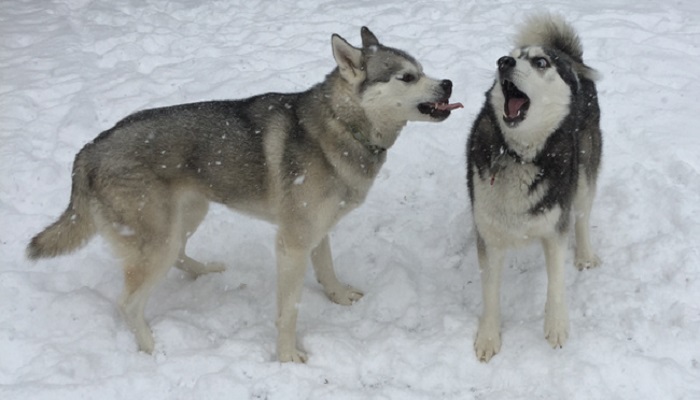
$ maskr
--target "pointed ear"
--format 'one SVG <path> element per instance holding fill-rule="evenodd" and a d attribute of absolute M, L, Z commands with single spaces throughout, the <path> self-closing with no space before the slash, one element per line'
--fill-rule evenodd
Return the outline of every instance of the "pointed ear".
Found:
<path fill-rule="evenodd" d="M 363 47 L 365 48 L 375 45 L 373 46 L 379 45 L 379 42 L 376 36 L 365 26 L 364 25 L 361 29 L 361 35 Z"/>
<path fill-rule="evenodd" d="M 342 77 L 349 82 L 355 84 L 364 80 L 366 75 L 363 62 L 361 49 L 356 48 L 351 45 L 344 39 L 335 33 L 332 37 L 332 44 L 333 54 Z"/>
<path fill-rule="evenodd" d="M 587 66 L 583 64 L 579 65 L 581 66 L 577 66 L 576 71 L 579 75 L 584 77 L 593 81 L 597 81 L 602 79 L 602 74 L 596 70 Z"/>

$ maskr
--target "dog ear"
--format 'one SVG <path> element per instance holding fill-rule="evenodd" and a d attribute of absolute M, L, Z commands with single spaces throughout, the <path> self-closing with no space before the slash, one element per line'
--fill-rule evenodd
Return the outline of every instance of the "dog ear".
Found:
<path fill-rule="evenodd" d="M 379 45 L 379 42 L 376 36 L 365 26 L 364 25 L 361 29 L 361 33 L 362 43 L 364 48 L 367 48 L 371 46 L 375 46 Z"/>
<path fill-rule="evenodd" d="M 333 54 L 340 71 L 341 76 L 347 81 L 354 84 L 358 83 L 364 80 L 366 76 L 361 49 L 356 48 L 351 45 L 344 39 L 335 33 L 332 37 L 332 44 Z"/>
<path fill-rule="evenodd" d="M 602 79 L 602 74 L 598 71 L 583 64 L 578 64 L 575 69 L 577 73 L 580 76 L 593 81 L 597 81 Z"/>

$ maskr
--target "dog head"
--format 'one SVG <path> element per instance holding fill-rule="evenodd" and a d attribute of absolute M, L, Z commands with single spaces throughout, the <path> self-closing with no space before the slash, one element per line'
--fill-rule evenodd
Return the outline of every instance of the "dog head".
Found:
<path fill-rule="evenodd" d="M 596 80 L 598 77 L 596 72 L 584 64 L 582 60 L 583 50 L 579 39 L 572 26 L 565 22 L 563 18 L 557 15 L 543 14 L 530 17 L 520 29 L 515 42 L 517 47 L 509 55 L 500 58 L 497 63 L 497 76 L 495 84 L 489 93 L 489 100 L 494 110 L 501 129 L 509 146 L 525 159 L 531 159 L 544 145 L 548 137 L 559 128 L 567 117 L 572 114 L 571 110 L 582 106 L 574 103 L 581 100 L 581 80 Z"/>
<path fill-rule="evenodd" d="M 341 77 L 350 84 L 366 114 L 372 119 L 390 121 L 396 124 L 404 124 L 408 121 L 441 121 L 447 118 L 453 109 L 462 107 L 460 103 L 450 104 L 449 99 L 452 92 L 452 83 L 449 79 L 439 80 L 428 77 L 419 62 L 403 51 L 380 44 L 377 38 L 367 27 L 361 28 L 362 48 L 355 48 L 338 35 L 333 35 L 332 40 L 333 52 Z"/>
<path fill-rule="evenodd" d="M 497 61 L 498 69 L 496 82 L 490 93 L 490 102 L 497 114 L 501 114 L 498 119 L 502 130 L 506 136 L 524 146 L 537 146 L 559 127 L 569 113 L 571 98 L 577 84 L 577 79 L 570 65 L 554 51 L 538 46 L 529 46 L 514 50 L 510 55 L 502 57 Z"/>

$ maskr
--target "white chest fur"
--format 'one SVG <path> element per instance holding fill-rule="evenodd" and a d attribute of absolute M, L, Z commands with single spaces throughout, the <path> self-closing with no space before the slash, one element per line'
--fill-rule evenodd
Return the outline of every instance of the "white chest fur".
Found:
<path fill-rule="evenodd" d="M 545 181 L 539 183 L 531 190 L 535 181 L 539 179 L 540 168 L 530 163 L 523 164 L 513 159 L 505 159 L 499 163 L 501 167 L 482 179 L 476 171 L 473 176 L 474 190 L 474 200 L 473 209 L 475 224 L 480 234 L 487 242 L 507 246 L 519 245 L 541 237 L 550 235 L 555 232 L 557 223 L 561 215 L 561 208 L 557 206 L 543 212 L 533 214 L 531 211 L 536 204 L 541 201 L 549 189 L 549 182 Z"/>

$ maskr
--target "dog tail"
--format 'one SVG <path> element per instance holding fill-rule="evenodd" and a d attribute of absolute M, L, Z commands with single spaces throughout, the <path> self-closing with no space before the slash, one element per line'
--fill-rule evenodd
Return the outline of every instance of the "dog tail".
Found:
<path fill-rule="evenodd" d="M 562 16 L 557 14 L 544 13 L 530 16 L 520 28 L 515 41 L 516 47 L 535 46 L 540 46 L 553 48 L 568 55 L 572 59 L 576 62 L 574 69 L 580 76 L 594 81 L 602 78 L 601 74 L 594 69 L 587 66 L 583 63 L 583 48 L 579 37 L 574 29 Z"/>
<path fill-rule="evenodd" d="M 90 209 L 89 190 L 89 179 L 85 159 L 84 148 L 76 157 L 73 167 L 73 175 L 70 203 L 59 219 L 34 237 L 30 242 L 26 250 L 26 254 L 29 259 L 50 258 L 60 255 L 69 253 L 83 247 L 87 242 L 97 231 L 95 222 Z"/>
<path fill-rule="evenodd" d="M 583 49 L 580 40 L 573 27 L 560 15 L 547 13 L 531 15 L 520 28 L 515 41 L 517 47 L 532 46 L 540 46 L 554 48 L 565 53 L 578 62 L 582 64 Z"/>

